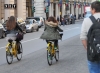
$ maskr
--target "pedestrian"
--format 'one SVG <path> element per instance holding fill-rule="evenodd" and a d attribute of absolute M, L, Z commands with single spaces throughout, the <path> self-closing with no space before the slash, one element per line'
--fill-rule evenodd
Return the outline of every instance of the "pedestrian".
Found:
<path fill-rule="evenodd" d="M 57 20 L 59 23 L 59 17 L 58 15 Z"/>
<path fill-rule="evenodd" d="M 80 38 L 81 39 L 84 46 L 87 51 L 87 56 L 88 62 L 89 72 L 92 73 L 100 73 L 100 48 L 99 50 L 100 46 L 100 42 L 99 44 L 100 40 L 99 41 L 100 37 L 100 2 L 98 1 L 96 1 L 92 3 L 91 6 L 91 12 L 93 16 L 88 17 L 90 18 L 85 18 L 82 24 L 82 26 Z"/>
<path fill-rule="evenodd" d="M 63 25 L 65 25 L 64 22 L 64 18 L 62 17 L 61 21 L 61 25 L 65 26 Z"/>
<path fill-rule="evenodd" d="M 64 31 L 61 29 L 60 28 L 58 25 L 58 24 L 57 20 L 53 17 L 51 17 L 53 16 L 49 17 L 47 21 L 45 21 L 45 28 L 43 33 L 40 38 L 46 40 L 47 44 L 49 40 L 50 42 L 50 40 L 54 41 L 54 44 L 56 50 L 58 47 L 58 40 L 62 38 L 61 37 L 59 33 L 59 31 L 62 32 Z"/>
<path fill-rule="evenodd" d="M 2 25 L 4 22 L 4 18 L 2 16 L 1 21 Z"/>
<path fill-rule="evenodd" d="M 59 26 L 60 24 L 60 20 L 58 15 L 57 19 Z"/>

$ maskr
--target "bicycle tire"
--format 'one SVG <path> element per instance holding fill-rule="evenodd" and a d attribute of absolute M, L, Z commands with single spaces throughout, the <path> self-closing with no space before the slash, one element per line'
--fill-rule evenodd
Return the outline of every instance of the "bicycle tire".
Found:
<path fill-rule="evenodd" d="M 55 59 L 57 63 L 59 60 L 59 46 L 55 52 Z"/>
<path fill-rule="evenodd" d="M 11 53 L 10 48 L 12 50 L 11 46 L 9 44 L 8 49 L 8 51 L 6 51 L 6 59 L 8 64 L 11 64 L 13 60 L 13 55 Z M 11 61 L 9 61 L 8 56 L 10 57 Z"/>
<path fill-rule="evenodd" d="M 52 51 L 52 46 L 47 47 L 49 48 L 47 51 L 47 60 L 50 67 L 52 64 L 52 58 L 53 60 L 52 55 L 51 51 L 52 53 L 51 49 Z"/>
<path fill-rule="evenodd" d="M 21 53 L 19 55 L 18 53 L 18 49 L 17 52 L 17 56 L 16 56 L 18 61 L 20 61 L 22 58 L 23 50 L 22 45 L 19 41 L 19 45 Z M 20 57 L 19 58 L 19 56 L 20 56 Z"/>

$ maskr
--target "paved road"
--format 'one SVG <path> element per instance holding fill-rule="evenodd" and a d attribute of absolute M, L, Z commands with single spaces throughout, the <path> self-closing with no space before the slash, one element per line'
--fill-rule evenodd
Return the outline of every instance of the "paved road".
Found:
<path fill-rule="evenodd" d="M 45 49 L 46 45 L 45 41 L 44 41 L 40 39 L 39 38 L 43 31 L 43 28 L 41 28 L 39 32 L 29 33 L 25 35 L 25 38 L 23 42 L 22 40 L 24 51 L 23 57 L 22 61 L 18 62 L 17 62 L 16 58 L 13 63 L 14 64 L 9 65 L 6 63 L 5 54 L 5 47 L 6 43 L 5 39 L 1 39 L 0 42 L 1 46 L 0 44 L 0 73 L 34 73 L 32 72 L 37 73 L 57 73 L 55 72 L 64 73 L 88 73 L 86 62 L 86 53 L 81 44 L 80 43 L 79 36 L 80 32 L 81 22 L 76 22 L 78 23 L 74 25 L 64 26 L 65 27 L 61 26 L 61 27 L 64 31 L 63 41 L 61 41 L 59 42 L 60 46 L 60 61 L 57 63 L 56 64 L 54 60 L 54 64 L 50 67 L 48 65 L 46 59 L 46 51 Z"/>

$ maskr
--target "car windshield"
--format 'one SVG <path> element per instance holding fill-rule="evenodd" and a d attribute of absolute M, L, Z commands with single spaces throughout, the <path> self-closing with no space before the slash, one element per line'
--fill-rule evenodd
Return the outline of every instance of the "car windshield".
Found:
<path fill-rule="evenodd" d="M 27 20 L 26 23 L 26 25 L 32 24 L 33 23 L 32 20 Z"/>
<path fill-rule="evenodd" d="M 40 18 L 33 18 L 37 21 L 40 21 Z"/>

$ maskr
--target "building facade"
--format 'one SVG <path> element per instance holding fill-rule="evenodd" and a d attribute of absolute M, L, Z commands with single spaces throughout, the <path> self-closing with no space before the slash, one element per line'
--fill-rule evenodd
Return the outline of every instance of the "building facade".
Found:
<path fill-rule="evenodd" d="M 68 9 L 65 8 L 67 8 L 66 4 L 66 0 L 62 0 L 62 5 L 60 8 L 59 4 L 59 0 L 50 0 L 50 5 L 48 6 L 49 8 L 49 12 L 46 13 L 45 10 L 45 8 L 47 4 L 45 1 L 46 0 L 0 0 L 0 18 L 2 18 L 2 17 L 6 20 L 12 15 L 16 17 L 20 17 L 21 18 L 26 19 L 26 17 L 31 17 L 35 16 L 36 17 L 41 17 L 39 16 L 46 18 L 48 16 L 55 16 L 56 18 L 61 16 L 62 17 L 67 14 L 70 13 L 68 14 L 72 14 L 76 15 L 77 20 L 80 14 L 82 16 L 84 12 L 84 4 L 85 2 L 87 6 L 88 3 L 92 3 L 90 2 L 94 0 L 69 0 L 68 5 Z M 35 12 L 32 11 L 33 7 L 35 7 Z M 15 4 L 15 8 L 12 7 L 14 7 L 13 5 Z M 80 8 L 79 5 L 79 4 L 81 4 Z M 8 5 L 8 7 L 4 6 L 7 5 Z M 76 3 L 76 8 L 75 6 Z M 11 6 L 12 8 L 10 8 Z"/>

